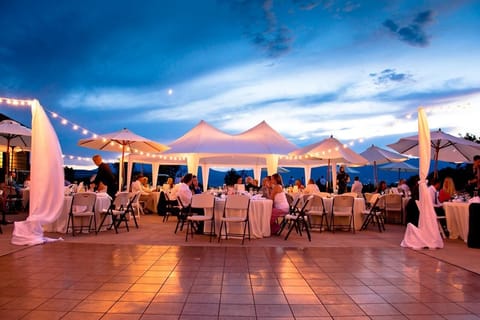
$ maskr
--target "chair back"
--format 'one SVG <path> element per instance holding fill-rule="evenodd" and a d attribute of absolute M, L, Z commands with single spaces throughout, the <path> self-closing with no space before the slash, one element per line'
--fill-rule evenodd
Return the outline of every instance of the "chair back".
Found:
<path fill-rule="evenodd" d="M 370 193 L 367 200 L 367 196 L 365 193 L 365 197 L 366 203 L 367 203 L 369 208 L 372 208 L 378 206 L 378 202 L 380 197 L 380 194 L 378 193 Z"/>
<path fill-rule="evenodd" d="M 129 192 L 118 192 L 113 202 L 114 206 L 114 208 L 118 210 L 125 209 L 128 205 L 130 196 Z"/>
<path fill-rule="evenodd" d="M 324 208 L 323 198 L 317 194 L 314 194 L 310 201 L 310 207 L 309 211 L 321 212 L 325 212 L 325 206 Z"/>
<path fill-rule="evenodd" d="M 401 194 L 397 193 L 391 193 L 384 195 L 386 209 L 390 211 L 403 211 L 403 198 Z"/>
<path fill-rule="evenodd" d="M 248 219 L 250 200 L 249 196 L 245 195 L 228 195 L 225 202 L 224 213 L 224 217 L 228 217 L 227 212 L 231 210 L 241 211 L 240 212 L 240 216 L 245 219 Z"/>
<path fill-rule="evenodd" d="M 315 195 L 304 195 L 303 200 L 303 204 L 300 213 L 301 215 L 306 213 L 307 212 L 311 210 L 312 204 L 312 200 L 314 196 Z"/>
<path fill-rule="evenodd" d="M 202 193 L 200 194 L 193 194 L 191 202 L 190 209 L 196 208 L 200 209 L 204 209 L 204 211 L 205 215 L 207 215 L 207 211 L 205 209 L 211 209 L 212 211 L 211 210 L 212 214 L 215 207 L 215 197 L 213 194 L 207 193 Z"/>
<path fill-rule="evenodd" d="M 353 213 L 353 209 L 355 198 L 351 196 L 347 195 L 338 195 L 333 198 L 332 210 L 333 212 L 338 211 L 344 211 L 342 212 L 348 211 L 352 211 Z"/>
<path fill-rule="evenodd" d="M 80 212 L 95 212 L 96 193 L 92 192 L 85 192 L 83 193 L 77 193 L 73 195 L 71 209 L 71 213 Z"/>

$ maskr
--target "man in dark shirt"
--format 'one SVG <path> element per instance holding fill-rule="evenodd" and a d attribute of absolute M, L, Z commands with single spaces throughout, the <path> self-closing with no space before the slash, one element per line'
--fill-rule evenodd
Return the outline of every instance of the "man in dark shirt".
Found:
<path fill-rule="evenodd" d="M 98 166 L 98 170 L 94 182 L 97 190 L 100 182 L 107 186 L 107 192 L 113 200 L 118 190 L 116 180 L 109 165 L 103 162 L 101 155 L 94 155 L 92 158 L 93 162 Z"/>

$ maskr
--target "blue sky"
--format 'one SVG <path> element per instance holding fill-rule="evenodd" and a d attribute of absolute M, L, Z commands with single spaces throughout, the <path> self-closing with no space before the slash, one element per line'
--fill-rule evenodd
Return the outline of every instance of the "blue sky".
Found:
<path fill-rule="evenodd" d="M 0 97 L 38 98 L 46 110 L 58 113 L 71 122 L 63 126 L 58 119 L 51 119 L 59 137 L 64 154 L 89 158 L 96 151 L 76 146 L 78 140 L 85 137 L 79 130 L 72 130 L 72 123 L 98 134 L 116 131 L 126 127 L 136 133 L 165 144 L 172 142 L 202 120 L 230 133 L 240 133 L 263 120 L 300 147 L 332 135 L 360 153 L 372 144 L 383 146 L 416 131 L 416 113 L 418 106 L 427 106 L 430 128 L 443 130 L 456 135 L 468 132 L 479 135 L 480 74 L 480 1 L 318 1 L 314 0 L 252 1 L 241 0 L 143 1 L 49 1 L 20 1 L 0 1 Z M 0 112 L 29 125 L 31 113 L 3 105 Z M 92 164 L 84 160 L 71 160 L 67 157 L 64 164 Z M 113 159 L 119 155 L 106 152 L 103 157 Z"/>

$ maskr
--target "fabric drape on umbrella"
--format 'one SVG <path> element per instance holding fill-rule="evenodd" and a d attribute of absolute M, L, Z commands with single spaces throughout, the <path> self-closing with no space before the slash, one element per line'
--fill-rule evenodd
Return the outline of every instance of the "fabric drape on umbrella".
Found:
<path fill-rule="evenodd" d="M 408 224 L 406 230 L 401 246 L 415 249 L 430 248 L 443 248 L 444 244 L 439 232 L 436 215 L 434 209 L 430 193 L 428 190 L 426 178 L 429 171 L 431 157 L 430 142 L 430 133 L 424 109 L 419 107 L 418 116 L 418 128 L 420 165 L 419 174 L 420 178 L 419 185 L 419 221 L 418 228 L 411 223 Z"/>
<path fill-rule="evenodd" d="M 332 170 L 336 167 L 336 163 L 345 163 L 355 165 L 364 165 L 368 163 L 368 160 L 363 157 L 352 150 L 332 136 L 317 143 L 314 143 L 289 153 L 289 156 L 299 156 L 305 159 L 309 159 L 312 161 L 327 160 L 328 168 L 332 167 L 331 176 L 334 189 L 336 185 L 336 170 Z M 328 173 L 330 169 L 327 169 L 327 180 L 330 178 Z"/>
<path fill-rule="evenodd" d="M 372 144 L 371 146 L 364 151 L 359 154 L 367 159 L 373 166 L 374 179 L 374 183 L 376 186 L 378 182 L 377 165 L 380 164 L 399 162 L 407 161 L 408 157 L 402 155 L 397 153 L 386 150 Z"/>
<path fill-rule="evenodd" d="M 430 132 L 429 150 L 434 161 L 434 177 L 437 177 L 438 171 L 438 160 L 449 162 L 454 162 L 458 163 L 467 162 L 472 162 L 475 155 L 480 154 L 480 144 L 459 137 L 455 137 L 440 130 Z M 402 138 L 395 143 L 387 145 L 391 148 L 400 153 L 415 156 L 420 156 L 419 139 L 418 135 Z"/>
<path fill-rule="evenodd" d="M 6 145 L 6 162 L 4 166 L 5 174 L 5 181 L 7 181 L 10 169 L 10 147 L 14 146 L 16 147 L 29 148 L 31 145 L 31 136 L 32 134 L 30 129 L 12 120 L 4 120 L 0 122 L 0 145 Z"/>
<path fill-rule="evenodd" d="M 121 157 L 119 169 L 119 191 L 122 191 L 123 179 L 123 166 L 125 153 L 137 153 L 141 152 L 148 153 L 159 153 L 169 149 L 168 146 L 158 143 L 138 135 L 125 128 L 116 132 L 104 134 L 99 136 L 85 139 L 81 139 L 78 143 L 79 146 L 100 150 L 121 152 Z"/>
<path fill-rule="evenodd" d="M 56 133 L 40 103 L 36 99 L 31 103 L 32 117 L 32 136 L 31 159 L 31 181 L 30 194 L 29 217 L 24 221 L 15 221 L 11 243 L 17 245 L 32 245 L 39 244 L 50 241 L 55 241 L 60 239 L 52 239 L 44 236 L 42 226 L 56 221 L 63 212 L 64 200 L 64 175 L 62 151 Z M 44 185 L 48 182 L 48 188 Z"/>

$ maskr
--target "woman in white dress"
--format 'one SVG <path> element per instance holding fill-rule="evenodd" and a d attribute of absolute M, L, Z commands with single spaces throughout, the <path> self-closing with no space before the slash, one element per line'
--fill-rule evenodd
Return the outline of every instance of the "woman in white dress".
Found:
<path fill-rule="evenodd" d="M 271 219 L 270 223 L 271 227 L 271 234 L 276 234 L 280 229 L 280 225 L 278 222 L 278 218 L 285 216 L 289 211 L 290 206 L 287 200 L 286 195 L 283 189 L 283 184 L 281 176 L 277 172 L 271 176 L 271 180 L 270 180 L 272 187 L 270 197 L 273 201 L 273 205 Z"/>

